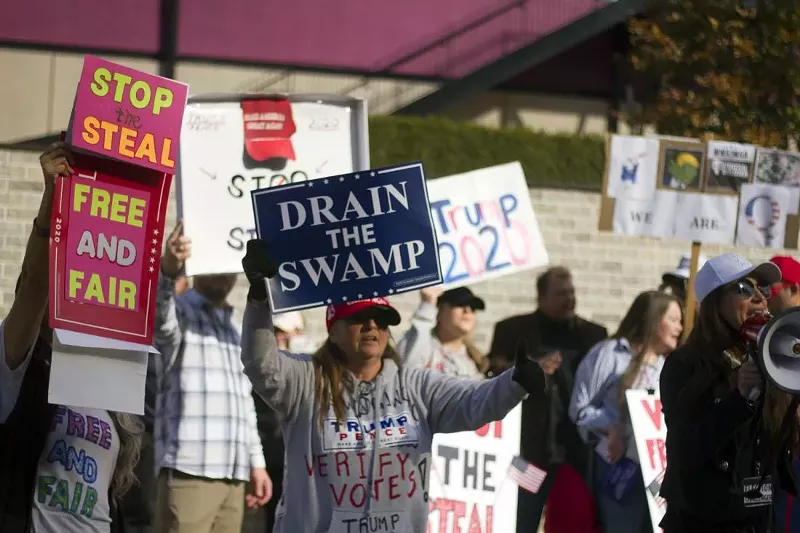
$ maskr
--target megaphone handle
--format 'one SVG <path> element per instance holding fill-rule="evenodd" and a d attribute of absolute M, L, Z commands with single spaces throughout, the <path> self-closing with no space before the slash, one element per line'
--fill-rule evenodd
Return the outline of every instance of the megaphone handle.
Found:
<path fill-rule="evenodd" d="M 760 387 L 754 387 L 751 391 L 748 397 L 748 401 L 753 402 L 757 401 L 760 396 L 761 396 L 761 392 L 762 392 Z"/>

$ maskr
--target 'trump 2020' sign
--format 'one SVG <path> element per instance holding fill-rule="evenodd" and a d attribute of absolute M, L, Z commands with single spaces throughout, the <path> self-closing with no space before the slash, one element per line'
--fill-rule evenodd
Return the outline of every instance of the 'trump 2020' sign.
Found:
<path fill-rule="evenodd" d="M 272 307 L 276 313 L 387 295 L 413 290 L 441 282 L 436 237 L 431 219 L 422 164 L 418 163 L 377 169 L 254 191 L 252 195 L 258 237 L 267 241 L 279 265 L 278 274 L 269 284 Z"/>
<path fill-rule="evenodd" d="M 515 162 L 430 181 L 428 185 L 432 215 L 436 227 L 443 280 L 446 285 L 465 285 L 545 265 L 549 260 L 529 196 L 529 192 L 521 166 Z"/>

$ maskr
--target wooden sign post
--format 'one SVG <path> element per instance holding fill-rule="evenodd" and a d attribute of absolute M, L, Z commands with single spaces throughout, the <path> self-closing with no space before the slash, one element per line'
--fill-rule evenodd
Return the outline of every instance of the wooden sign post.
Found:
<path fill-rule="evenodd" d="M 689 272 L 689 276 L 686 293 L 684 316 L 683 339 L 687 339 L 693 327 L 694 323 L 697 306 L 694 288 L 695 279 L 698 268 L 699 258 L 701 251 L 702 242 L 694 241 L 691 248 L 691 255 Z"/>

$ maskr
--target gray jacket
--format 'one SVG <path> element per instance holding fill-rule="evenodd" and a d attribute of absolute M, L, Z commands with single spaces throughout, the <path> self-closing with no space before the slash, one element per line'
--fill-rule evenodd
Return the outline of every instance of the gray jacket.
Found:
<path fill-rule="evenodd" d="M 391 360 L 385 360 L 380 374 L 371 382 L 354 381 L 352 390 L 345 390 L 346 420 L 337 420 L 331 405 L 321 426 L 317 415 L 314 368 L 311 356 L 278 351 L 274 336 L 271 315 L 266 303 L 248 302 L 245 310 L 242 340 L 242 361 L 255 391 L 282 416 L 286 453 L 283 496 L 276 513 L 275 533 L 355 533 L 374 530 L 412 533 L 426 530 L 432 440 L 435 433 L 450 433 L 477 429 L 490 422 L 504 418 L 527 394 L 512 378 L 511 371 L 488 381 L 462 379 L 422 369 L 401 369 Z"/>

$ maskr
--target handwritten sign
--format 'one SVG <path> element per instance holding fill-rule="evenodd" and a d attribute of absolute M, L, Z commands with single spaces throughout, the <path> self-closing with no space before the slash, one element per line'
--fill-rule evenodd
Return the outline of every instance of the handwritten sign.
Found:
<path fill-rule="evenodd" d="M 103 156 L 166 173 L 175 174 L 183 114 L 188 95 L 188 85 L 139 71 L 92 56 L 86 56 L 78 86 L 68 132 L 68 141 L 72 146 Z"/>
<path fill-rule="evenodd" d="M 474 432 L 435 435 L 432 448 L 433 469 L 430 475 L 428 531 L 451 533 L 471 531 L 492 532 L 516 532 L 517 502 L 517 485 L 507 477 L 508 469 L 514 456 L 519 454 L 521 406 L 517 406 L 501 421 L 494 422 Z"/>
<path fill-rule="evenodd" d="M 333 95 L 310 98 L 303 95 L 290 95 L 287 100 L 252 99 L 252 95 L 232 95 L 223 101 L 205 101 L 200 97 L 190 99 L 184 118 L 180 149 L 181 159 L 178 177 L 178 211 L 183 219 L 185 234 L 204 238 L 194 238 L 192 254 L 186 265 L 187 275 L 241 272 L 241 260 L 244 255 L 246 242 L 257 236 L 250 204 L 250 191 L 312 180 L 325 176 L 345 174 L 369 168 L 366 104 L 360 100 Z M 212 209 L 214 217 L 207 216 Z"/>
<path fill-rule="evenodd" d="M 529 192 L 521 166 L 516 162 L 429 181 L 428 185 L 432 214 L 439 242 L 439 253 L 444 282 L 448 285 L 463 285 L 546 265 L 549 259 L 534 211 L 530 201 Z"/>
<path fill-rule="evenodd" d="M 74 175 L 58 178 L 51 225 L 50 264 L 50 326 L 113 339 L 148 345 L 152 342 L 154 308 L 165 218 L 172 175 L 85 154 L 75 154 Z"/>
<path fill-rule="evenodd" d="M 661 407 L 661 401 L 658 392 L 651 394 L 647 390 L 636 389 L 626 390 L 626 399 L 630 414 L 631 421 L 651 518 L 654 533 L 661 533 L 659 524 L 666 512 L 666 502 L 659 494 L 667 464 L 666 447 L 666 425 Z"/>
<path fill-rule="evenodd" d="M 272 308 L 276 313 L 399 293 L 441 283 L 436 239 L 431 218 L 422 164 L 418 163 L 389 167 L 254 191 L 252 197 L 258 237 L 268 242 L 278 264 L 278 273 L 269 283 Z"/>

